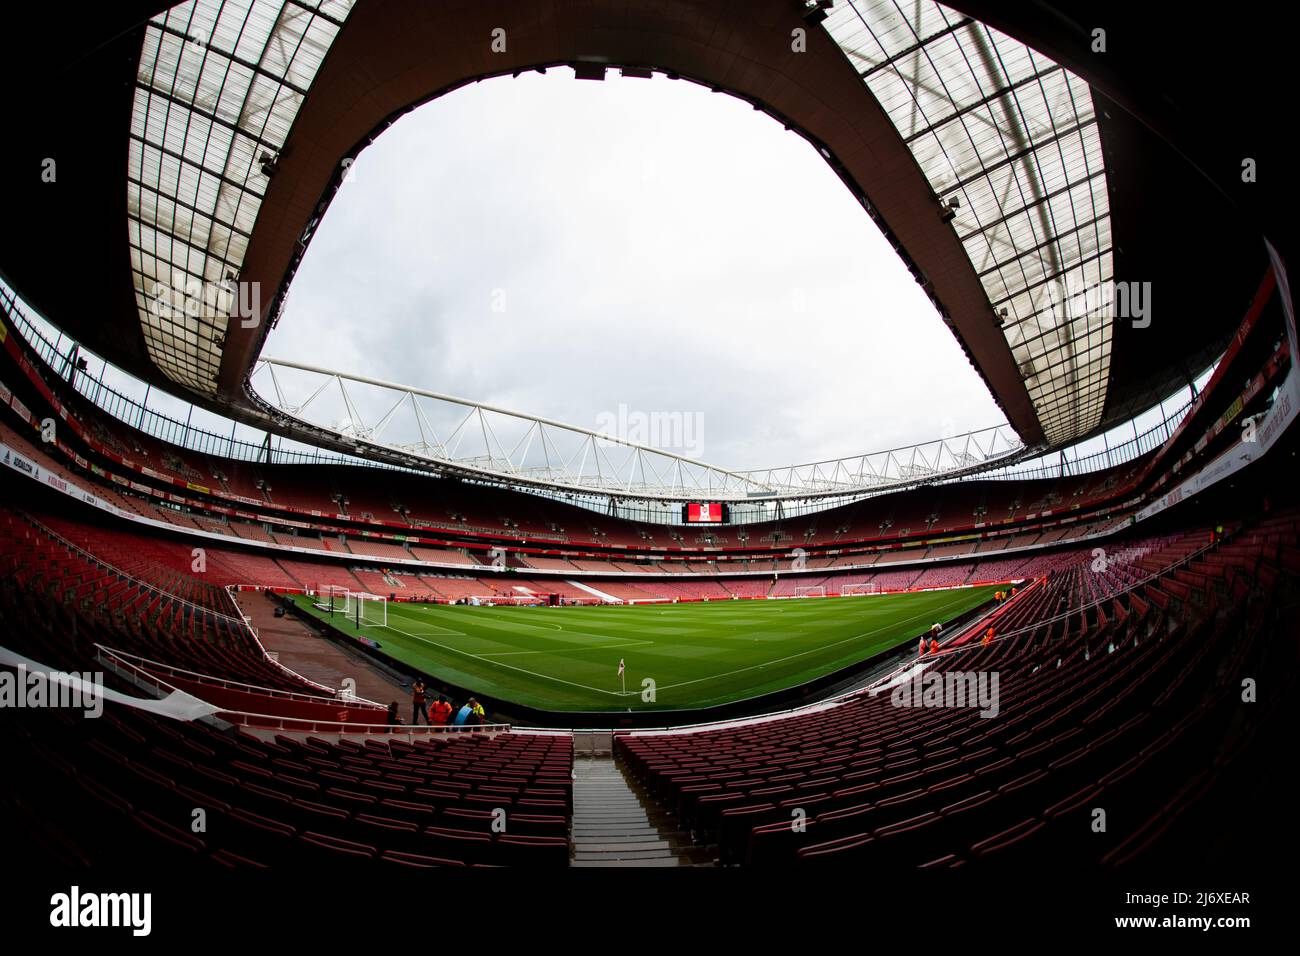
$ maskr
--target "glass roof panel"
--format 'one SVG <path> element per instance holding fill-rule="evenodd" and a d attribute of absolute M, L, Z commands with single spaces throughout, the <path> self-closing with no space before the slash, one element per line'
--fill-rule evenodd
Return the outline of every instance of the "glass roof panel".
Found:
<path fill-rule="evenodd" d="M 960 202 L 952 223 L 995 311 L 1002 317 L 1004 333 L 1049 442 L 1063 444 L 1100 424 L 1108 382 L 1112 309 L 1101 287 L 1112 279 L 1108 199 L 1103 160 L 1091 93 L 1085 81 L 1012 38 L 930 0 L 901 4 L 893 0 L 846 0 L 831 9 L 824 26 L 860 74 L 906 143 L 939 200 Z"/>
<path fill-rule="evenodd" d="M 354 0 L 189 0 L 158 15 L 148 24 L 137 71 L 128 160 L 128 229 L 137 307 L 150 358 L 169 378 L 203 394 L 215 395 L 224 338 L 234 301 L 230 284 L 238 279 L 267 182 L 261 166 L 282 148 L 305 95 Z"/>

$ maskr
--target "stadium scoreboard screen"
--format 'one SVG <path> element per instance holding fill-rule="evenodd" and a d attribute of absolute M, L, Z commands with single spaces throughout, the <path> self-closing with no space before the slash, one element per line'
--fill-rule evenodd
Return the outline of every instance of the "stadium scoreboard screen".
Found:
<path fill-rule="evenodd" d="M 683 511 L 683 519 L 686 524 L 723 524 L 728 520 L 728 509 L 725 503 L 715 502 L 693 502 L 685 505 Z"/>

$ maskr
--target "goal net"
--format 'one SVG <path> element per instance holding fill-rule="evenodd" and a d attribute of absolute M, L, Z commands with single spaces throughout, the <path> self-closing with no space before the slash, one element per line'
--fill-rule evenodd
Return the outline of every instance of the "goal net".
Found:
<path fill-rule="evenodd" d="M 842 585 L 840 592 L 841 596 L 857 596 L 877 594 L 882 593 L 879 584 L 875 583 L 855 583 Z"/>
<path fill-rule="evenodd" d="M 793 597 L 826 597 L 826 591 L 824 585 L 818 585 L 814 586 L 796 586 L 793 593 Z"/>
<path fill-rule="evenodd" d="M 356 593 L 351 596 L 354 602 L 353 619 L 364 626 L 387 626 L 387 599 L 383 596 L 366 593 Z"/>
<path fill-rule="evenodd" d="M 318 610 L 345 614 L 350 614 L 352 609 L 351 592 L 346 588 L 334 585 L 319 585 L 315 591 L 316 597 L 314 605 Z"/>

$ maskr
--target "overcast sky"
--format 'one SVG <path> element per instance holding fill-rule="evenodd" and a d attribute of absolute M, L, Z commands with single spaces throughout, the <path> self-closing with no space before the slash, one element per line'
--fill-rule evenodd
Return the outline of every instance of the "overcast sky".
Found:
<path fill-rule="evenodd" d="M 1000 423 L 1002 415 L 937 313 L 845 186 L 806 141 L 744 103 L 683 81 L 610 78 L 603 82 L 577 82 L 568 68 L 479 83 L 434 101 L 403 118 L 360 155 L 313 240 L 263 354 L 404 383 L 597 429 L 615 420 L 637 427 L 636 413 L 682 413 L 683 429 L 645 436 L 718 466 L 740 468 L 780 465 L 871 451 Z M 384 440 L 408 440 L 399 421 Z"/>

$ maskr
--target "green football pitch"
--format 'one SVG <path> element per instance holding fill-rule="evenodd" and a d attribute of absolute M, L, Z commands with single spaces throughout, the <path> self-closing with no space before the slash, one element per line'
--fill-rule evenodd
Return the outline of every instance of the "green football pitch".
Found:
<path fill-rule="evenodd" d="M 419 671 L 472 691 L 536 708 L 557 711 L 669 711 L 714 706 L 797 686 L 916 639 L 935 621 L 948 622 L 990 599 L 993 586 L 951 590 L 856 597 L 607 606 L 534 607 L 520 606 L 484 607 L 389 603 L 386 626 L 356 625 L 336 613 L 333 621 L 349 634 L 360 634 L 379 643 L 383 652 Z M 329 615 L 313 606 L 313 597 L 294 596 L 305 610 L 323 618 Z M 626 664 L 625 691 L 617 673 L 620 658 Z"/>

